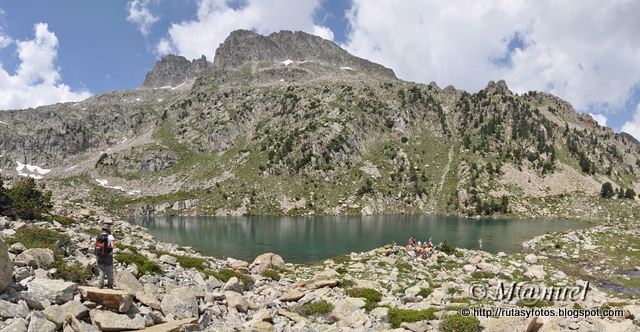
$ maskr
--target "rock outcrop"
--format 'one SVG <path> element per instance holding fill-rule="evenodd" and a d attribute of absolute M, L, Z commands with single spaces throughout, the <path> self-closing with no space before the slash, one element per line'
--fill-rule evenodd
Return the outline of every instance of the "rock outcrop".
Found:
<path fill-rule="evenodd" d="M 260 62 L 279 63 L 288 61 L 314 61 L 339 68 L 348 68 L 362 72 L 368 75 L 392 79 L 396 78 L 392 70 L 383 66 L 352 55 L 334 43 L 317 36 L 298 31 L 294 32 L 288 31 L 281 31 L 265 36 L 246 30 L 237 30 L 232 32 L 222 44 L 215 51 L 214 66 L 218 68 L 233 68 Z"/>
<path fill-rule="evenodd" d="M 12 280 L 13 272 L 13 262 L 10 258 L 8 254 L 7 247 L 4 242 L 0 238 L 0 293 L 4 292 L 4 291 L 10 284 Z"/>
<path fill-rule="evenodd" d="M 193 80 L 212 69 L 213 65 L 208 61 L 204 55 L 199 59 L 195 59 L 190 61 L 183 57 L 170 54 L 165 56 L 155 64 L 152 70 L 147 73 L 143 85 L 145 87 L 153 88 L 168 87 L 175 87 L 188 81 Z"/>

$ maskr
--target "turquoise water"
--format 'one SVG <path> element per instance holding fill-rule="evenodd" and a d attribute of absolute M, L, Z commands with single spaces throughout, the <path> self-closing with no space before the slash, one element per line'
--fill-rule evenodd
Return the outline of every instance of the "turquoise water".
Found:
<path fill-rule="evenodd" d="M 482 239 L 483 245 L 482 249 L 491 252 L 512 252 L 521 250 L 521 243 L 534 237 L 548 232 L 561 231 L 587 227 L 588 224 L 574 221 L 485 219 L 471 219 L 459 217 L 424 215 L 420 216 L 364 216 L 265 217 L 147 217 L 133 218 L 131 222 L 147 227 L 150 233 L 160 240 L 194 248 L 204 254 L 219 257 L 231 257 L 250 261 L 261 253 L 273 252 L 282 256 L 286 262 L 301 263 L 316 262 L 327 258 L 354 252 L 366 251 L 393 242 L 404 244 L 411 235 L 422 242 L 431 237 L 434 244 L 445 240 L 458 247 L 473 249 L 478 249 L 478 240 Z"/>

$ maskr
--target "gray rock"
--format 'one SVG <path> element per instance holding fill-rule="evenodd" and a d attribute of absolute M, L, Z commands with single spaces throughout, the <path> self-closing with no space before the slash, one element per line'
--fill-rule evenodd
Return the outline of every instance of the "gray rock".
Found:
<path fill-rule="evenodd" d="M 526 263 L 532 264 L 536 264 L 538 261 L 538 257 L 534 254 L 527 254 L 524 259 Z"/>
<path fill-rule="evenodd" d="M 19 254 L 23 252 L 26 248 L 22 243 L 18 242 L 11 245 L 8 250 L 9 252 L 15 254 Z"/>
<path fill-rule="evenodd" d="M 53 305 L 47 308 L 43 312 L 44 316 L 58 327 L 62 326 L 68 316 L 79 318 L 85 317 L 88 312 L 88 308 L 78 301 L 70 301 L 62 305 Z"/>
<path fill-rule="evenodd" d="M 28 323 L 25 319 L 21 318 L 17 318 L 19 319 L 14 319 L 6 326 L 1 330 L 0 331 L 3 332 L 27 332 L 27 329 Z"/>
<path fill-rule="evenodd" d="M 28 249 L 16 256 L 15 261 L 36 268 L 42 268 L 47 269 L 51 266 L 54 261 L 54 252 L 50 249 L 36 248 L 34 249 Z"/>
<path fill-rule="evenodd" d="M 91 321 L 102 331 L 112 331 L 135 330 L 143 329 L 146 327 L 145 320 L 141 315 L 137 315 L 132 318 L 124 314 L 119 314 L 112 312 L 95 309 L 90 311 Z"/>
<path fill-rule="evenodd" d="M 264 253 L 255 258 L 255 259 L 249 267 L 256 273 L 261 273 L 268 269 L 276 267 L 277 268 L 284 268 L 285 263 L 281 256 L 273 253 Z"/>
<path fill-rule="evenodd" d="M 249 304 L 247 300 L 239 293 L 232 291 L 225 291 L 224 294 L 229 308 L 233 308 L 240 312 L 247 312 L 249 308 Z"/>
<path fill-rule="evenodd" d="M 164 315 L 173 315 L 175 318 L 180 319 L 194 317 L 199 317 L 198 302 L 194 292 L 190 291 L 188 287 L 174 289 L 163 297 L 161 304 L 161 308 Z"/>
<path fill-rule="evenodd" d="M 147 73 L 143 85 L 145 87 L 151 87 L 176 86 L 188 80 L 194 79 L 212 69 L 212 64 L 206 60 L 204 55 L 199 59 L 190 61 L 183 57 L 169 54 L 165 56 L 159 61 L 155 65 L 153 69 Z"/>
<path fill-rule="evenodd" d="M 236 292 L 241 293 L 244 291 L 245 287 L 244 283 L 241 281 L 236 277 L 231 277 L 225 284 L 222 288 L 222 291 L 232 291 Z"/>
<path fill-rule="evenodd" d="M 17 317 L 26 318 L 29 313 L 29 309 L 25 301 L 21 301 L 17 304 L 1 300 L 0 299 L 0 318 L 6 319 L 9 318 L 19 318 Z"/>
<path fill-rule="evenodd" d="M 135 294 L 144 290 L 143 286 L 133 274 L 128 271 L 124 270 L 117 273 L 115 280 L 115 286 L 127 292 Z"/>
<path fill-rule="evenodd" d="M 28 292 L 31 293 L 31 297 L 39 301 L 46 300 L 55 304 L 63 304 L 73 299 L 74 294 L 77 288 L 77 284 L 60 280 L 40 278 L 36 278 L 27 284 Z"/>
<path fill-rule="evenodd" d="M 56 324 L 50 321 L 40 312 L 35 311 L 31 315 L 31 316 L 27 332 L 53 332 L 57 330 Z"/>
<path fill-rule="evenodd" d="M 10 258 L 8 254 L 6 246 L 2 240 L 0 240 L 0 293 L 4 292 L 10 284 L 12 280 L 13 270 L 13 263 Z"/>
<path fill-rule="evenodd" d="M 133 302 L 133 294 L 125 291 L 110 289 L 101 289 L 94 287 L 82 286 L 78 288 L 83 299 L 94 302 L 111 310 L 123 313 L 128 312 Z"/>

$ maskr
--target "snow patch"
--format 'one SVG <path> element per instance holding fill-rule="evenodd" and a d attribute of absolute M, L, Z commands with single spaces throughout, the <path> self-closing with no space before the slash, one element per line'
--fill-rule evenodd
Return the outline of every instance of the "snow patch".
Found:
<path fill-rule="evenodd" d="M 0 124 L 9 125 L 9 124 L 3 121 L 0 121 Z"/>
<path fill-rule="evenodd" d="M 347 66 L 343 67 L 340 67 L 341 70 L 349 70 L 353 71 L 354 70 L 350 67 L 345 67 Z"/>
<path fill-rule="evenodd" d="M 35 165 L 26 164 L 16 161 L 17 165 L 16 170 L 19 176 L 30 177 L 36 179 L 40 179 L 44 178 L 43 175 L 45 175 L 51 171 L 50 169 L 46 169 Z"/>
<path fill-rule="evenodd" d="M 120 186 L 109 186 L 108 184 L 108 180 L 104 179 L 102 179 L 94 178 L 95 181 L 100 184 L 100 186 L 104 187 L 105 188 L 113 189 L 123 191 L 125 190 Z"/>
<path fill-rule="evenodd" d="M 284 79 L 281 79 L 278 81 L 283 82 L 284 82 Z"/>
<path fill-rule="evenodd" d="M 117 144 L 125 144 L 123 143 L 127 142 L 128 138 L 127 137 L 123 137 L 123 139 Z"/>
<path fill-rule="evenodd" d="M 164 100 L 160 98 L 161 99 L 157 99 L 157 102 L 161 102 Z"/>
<path fill-rule="evenodd" d="M 180 84 L 176 86 L 171 88 L 171 90 L 175 90 L 182 86 L 186 83 L 186 82 L 187 81 L 183 82 Z"/>
<path fill-rule="evenodd" d="M 135 98 L 136 101 L 139 102 L 142 100 L 139 98 Z"/>
<path fill-rule="evenodd" d="M 77 167 L 79 165 L 75 165 L 70 167 L 69 167 L 64 170 L 68 171 L 71 170 Z"/>
<path fill-rule="evenodd" d="M 157 88 L 152 88 L 155 89 L 169 89 L 173 88 L 170 86 L 162 86 Z"/>
<path fill-rule="evenodd" d="M 286 66 L 287 66 L 292 63 L 293 63 L 293 61 L 289 59 L 286 60 L 282 62 L 281 63 L 285 65 Z"/>

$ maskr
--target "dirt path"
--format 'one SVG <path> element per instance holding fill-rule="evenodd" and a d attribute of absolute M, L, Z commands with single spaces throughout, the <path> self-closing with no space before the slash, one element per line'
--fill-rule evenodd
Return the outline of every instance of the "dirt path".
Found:
<path fill-rule="evenodd" d="M 454 149 L 456 145 L 452 139 L 451 146 L 448 152 L 448 159 L 444 169 L 437 187 L 434 187 L 431 193 L 428 209 L 429 212 L 435 212 L 436 207 L 436 203 L 440 197 L 446 178 L 450 170 L 450 168 L 453 158 Z M 453 131 L 453 126 L 450 119 L 447 116 L 446 120 L 448 127 Z M 445 115 L 446 113 L 446 107 L 445 109 Z"/>

